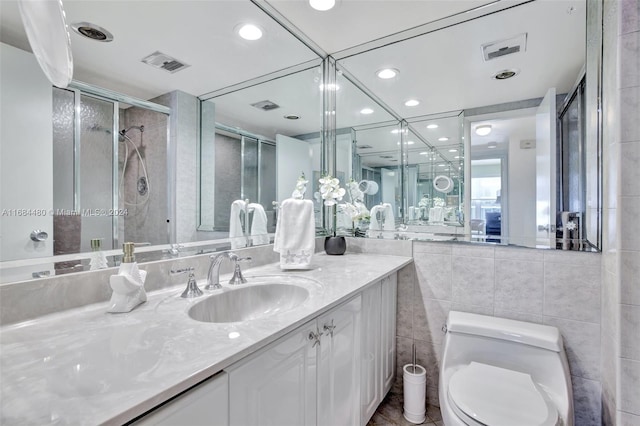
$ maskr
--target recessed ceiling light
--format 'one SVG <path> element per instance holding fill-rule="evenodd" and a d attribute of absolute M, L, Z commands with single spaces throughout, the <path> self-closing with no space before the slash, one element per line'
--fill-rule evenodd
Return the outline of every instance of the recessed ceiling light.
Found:
<path fill-rule="evenodd" d="M 447 141 L 450 139 L 447 137 L 442 137 L 437 140 L 439 141 L 444 141 L 442 142 Z"/>
<path fill-rule="evenodd" d="M 335 0 L 309 0 L 309 5 L 314 9 L 320 11 L 326 11 L 331 9 L 335 6 L 336 2 Z"/>
<path fill-rule="evenodd" d="M 455 149 L 449 149 L 449 152 L 456 152 L 459 150 Z"/>
<path fill-rule="evenodd" d="M 462 157 L 459 156 L 455 156 L 454 159 L 458 159 Z"/>
<path fill-rule="evenodd" d="M 413 107 L 419 105 L 420 103 L 421 102 L 415 99 L 410 99 L 405 102 L 405 106 L 409 107 Z"/>
<path fill-rule="evenodd" d="M 373 109 L 369 108 L 363 108 L 360 112 L 360 113 L 365 115 L 372 114 L 374 112 Z"/>
<path fill-rule="evenodd" d="M 385 79 L 391 79 L 395 77 L 400 73 L 397 69 L 388 68 L 386 69 L 382 69 L 376 72 L 376 74 L 378 78 Z"/>
<path fill-rule="evenodd" d="M 429 124 L 428 126 L 427 124 L 427 129 L 434 129 L 438 128 L 438 125 L 436 124 Z"/>
<path fill-rule="evenodd" d="M 416 143 L 413 141 L 408 141 L 404 143 L 406 144 L 404 145 L 412 145 Z M 397 145 L 400 145 L 400 142 L 397 142 Z"/>
<path fill-rule="evenodd" d="M 491 133 L 492 130 L 492 126 L 489 124 L 485 125 L 480 125 L 475 128 L 475 133 L 480 136 L 485 136 Z"/>
<path fill-rule="evenodd" d="M 487 148 L 491 149 L 495 149 L 497 147 L 497 143 L 495 142 L 490 142 L 487 144 Z"/>
<path fill-rule="evenodd" d="M 438 164 L 439 167 L 444 167 L 447 165 L 443 164 Z"/>
<path fill-rule="evenodd" d="M 505 80 L 511 78 L 515 76 L 519 73 L 519 69 L 506 69 L 508 70 L 503 70 L 498 72 L 492 76 L 493 79 L 500 80 Z"/>
<path fill-rule="evenodd" d="M 427 155 L 430 153 L 426 151 L 423 152 L 420 152 L 419 155 Z"/>
<path fill-rule="evenodd" d="M 253 24 L 242 24 L 237 27 L 237 32 L 239 36 L 246 40 L 253 41 L 260 39 L 263 35 L 263 31 L 257 26 Z"/>

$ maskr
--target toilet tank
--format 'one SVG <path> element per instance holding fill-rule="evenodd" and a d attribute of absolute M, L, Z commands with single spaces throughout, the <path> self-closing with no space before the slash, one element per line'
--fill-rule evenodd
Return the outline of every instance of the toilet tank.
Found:
<path fill-rule="evenodd" d="M 487 338 L 507 341 L 536 347 L 542 349 L 558 352 L 564 351 L 562 337 L 558 329 L 554 327 L 543 325 L 495 317 L 455 311 L 450 311 L 447 323 L 447 329 L 450 333 L 473 335 Z"/>
<path fill-rule="evenodd" d="M 463 312 L 451 311 L 448 318 L 441 369 L 441 373 L 448 377 L 457 369 L 467 365 L 473 361 L 479 362 L 530 374 L 535 382 L 544 387 L 549 394 L 557 396 L 559 402 L 567 398 L 571 401 L 571 383 L 569 369 L 561 334 L 557 328 L 549 326 Z"/>

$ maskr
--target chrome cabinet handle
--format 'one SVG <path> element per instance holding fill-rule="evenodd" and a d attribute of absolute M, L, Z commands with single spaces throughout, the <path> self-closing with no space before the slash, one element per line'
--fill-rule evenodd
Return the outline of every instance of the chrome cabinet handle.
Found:
<path fill-rule="evenodd" d="M 334 330 L 336 327 L 334 324 L 334 320 L 332 318 L 331 323 L 332 324 L 326 324 L 323 326 L 323 330 L 333 338 L 333 334 Z"/>
<path fill-rule="evenodd" d="M 320 339 L 323 334 L 324 333 L 320 332 L 317 328 L 317 330 L 316 332 L 310 331 L 308 336 L 308 340 L 313 341 L 313 343 L 312 347 L 315 347 L 316 345 L 320 345 L 321 342 Z"/>

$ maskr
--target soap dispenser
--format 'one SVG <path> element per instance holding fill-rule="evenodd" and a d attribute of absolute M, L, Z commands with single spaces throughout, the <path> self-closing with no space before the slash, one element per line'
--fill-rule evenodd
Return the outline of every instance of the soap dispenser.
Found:
<path fill-rule="evenodd" d="M 139 269 L 135 261 L 134 248 L 134 243 L 128 242 L 123 244 L 123 255 L 118 274 L 110 276 L 110 285 L 113 291 L 109 307 L 108 312 L 115 313 L 129 312 L 138 305 L 147 300 L 146 293 L 144 289 L 144 282 L 146 278 L 147 272 Z"/>
<path fill-rule="evenodd" d="M 104 269 L 108 268 L 108 263 L 105 255 L 101 248 L 101 239 L 91 239 L 90 242 L 91 248 L 92 250 L 90 264 L 90 270 Z"/>

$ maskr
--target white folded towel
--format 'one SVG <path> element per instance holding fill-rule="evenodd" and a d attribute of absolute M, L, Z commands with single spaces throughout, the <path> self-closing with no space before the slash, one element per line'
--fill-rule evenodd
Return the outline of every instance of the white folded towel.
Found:
<path fill-rule="evenodd" d="M 280 253 L 280 266 L 282 270 L 291 269 L 309 269 L 312 256 L 315 250 L 315 220 L 313 208 L 313 201 L 309 200 L 301 200 L 289 198 L 285 200 L 281 203 L 277 221 L 273 250 Z"/>
<path fill-rule="evenodd" d="M 257 203 L 250 203 L 248 206 L 249 211 L 253 210 L 253 215 L 251 223 L 251 228 L 250 232 L 253 244 L 254 245 L 262 245 L 269 244 L 269 236 L 267 232 L 267 217 L 265 212 L 263 206 Z"/>
<path fill-rule="evenodd" d="M 237 200 L 232 203 L 230 211 L 229 236 L 231 245 L 231 249 L 234 249 L 246 247 L 247 241 L 244 235 L 240 216 L 245 209 L 246 205 L 245 201 L 241 200 Z"/>
<path fill-rule="evenodd" d="M 394 231 L 395 229 L 395 219 L 392 206 L 388 203 L 383 203 L 384 209 L 384 220 L 383 229 L 386 231 Z"/>

